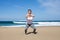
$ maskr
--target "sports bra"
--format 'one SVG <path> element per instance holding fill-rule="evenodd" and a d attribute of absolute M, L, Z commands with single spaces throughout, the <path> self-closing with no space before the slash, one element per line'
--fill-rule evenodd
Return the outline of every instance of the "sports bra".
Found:
<path fill-rule="evenodd" d="M 33 20 L 33 17 L 28 17 L 27 20 Z"/>

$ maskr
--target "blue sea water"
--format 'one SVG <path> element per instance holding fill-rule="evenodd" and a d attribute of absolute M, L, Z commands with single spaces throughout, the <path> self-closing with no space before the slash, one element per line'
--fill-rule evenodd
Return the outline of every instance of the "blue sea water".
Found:
<path fill-rule="evenodd" d="M 22 22 L 20 23 L 14 23 L 14 21 L 5 21 L 0 21 L 0 26 L 10 26 L 21 25 L 26 25 L 26 21 L 15 21 L 16 22 Z M 33 24 L 37 24 L 39 23 L 35 23 Z"/>
<path fill-rule="evenodd" d="M 54 26 L 59 25 L 60 27 L 60 20 L 41 20 L 39 21 L 33 21 L 34 23 L 32 24 L 39 25 L 45 25 L 47 26 L 52 25 L 56 25 Z M 0 21 L 0 27 L 3 26 L 15 26 L 22 25 L 26 25 L 26 21 Z"/>

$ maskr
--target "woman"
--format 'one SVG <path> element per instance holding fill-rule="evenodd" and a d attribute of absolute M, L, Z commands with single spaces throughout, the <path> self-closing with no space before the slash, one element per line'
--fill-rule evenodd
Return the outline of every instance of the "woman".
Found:
<path fill-rule="evenodd" d="M 31 27 L 34 29 L 33 32 L 35 35 L 36 33 L 36 29 L 33 25 L 32 21 L 34 17 L 33 13 L 32 15 L 32 10 L 30 9 L 28 9 L 28 12 L 26 16 L 27 21 L 27 25 L 25 30 L 25 34 L 27 34 L 27 30 L 30 26 Z"/>

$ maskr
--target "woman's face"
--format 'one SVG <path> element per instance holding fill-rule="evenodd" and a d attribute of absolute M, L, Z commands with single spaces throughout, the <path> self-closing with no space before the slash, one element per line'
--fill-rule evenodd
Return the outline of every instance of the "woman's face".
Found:
<path fill-rule="evenodd" d="M 31 14 L 31 11 L 28 11 L 29 14 Z"/>

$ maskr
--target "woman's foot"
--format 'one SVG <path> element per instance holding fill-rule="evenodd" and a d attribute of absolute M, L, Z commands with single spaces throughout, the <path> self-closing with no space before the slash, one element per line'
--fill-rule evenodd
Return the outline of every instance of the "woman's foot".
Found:
<path fill-rule="evenodd" d="M 33 32 L 35 34 L 38 32 Z"/>
<path fill-rule="evenodd" d="M 37 33 L 35 28 L 33 32 L 35 35 Z"/>
<path fill-rule="evenodd" d="M 25 29 L 25 34 L 27 34 L 27 29 Z"/>

